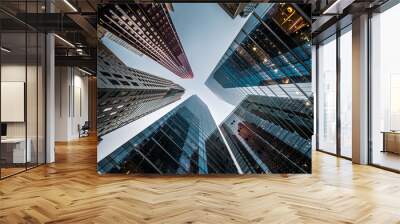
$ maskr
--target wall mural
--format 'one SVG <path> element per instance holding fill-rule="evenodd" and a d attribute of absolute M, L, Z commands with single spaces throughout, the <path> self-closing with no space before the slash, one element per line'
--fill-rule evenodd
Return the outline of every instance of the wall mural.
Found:
<path fill-rule="evenodd" d="M 311 173 L 311 138 L 313 134 L 313 100 L 311 80 L 311 5 L 278 3 L 132 3 L 128 4 L 107 4 L 99 6 L 98 21 L 98 31 L 99 35 L 97 73 L 98 97 L 97 101 L 98 155 L 98 173 L 103 174 L 111 173 L 180 175 L 191 174 L 230 174 Z"/>

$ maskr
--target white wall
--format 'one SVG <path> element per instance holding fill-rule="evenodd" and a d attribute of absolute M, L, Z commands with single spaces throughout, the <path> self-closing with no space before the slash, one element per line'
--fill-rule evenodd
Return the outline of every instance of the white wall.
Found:
<path fill-rule="evenodd" d="M 68 109 L 69 107 L 68 103 L 69 99 L 68 91 L 69 85 L 69 76 L 67 67 L 56 67 L 55 72 L 55 141 L 67 141 L 69 129 L 68 120 L 69 113 Z"/>
<path fill-rule="evenodd" d="M 26 120 L 19 122 L 6 122 L 7 126 L 7 137 L 12 138 L 24 138 L 25 134 L 29 140 L 32 153 L 32 161 L 35 162 L 38 157 L 39 159 L 38 163 L 44 163 L 44 136 L 45 132 L 44 127 L 45 123 L 44 118 L 44 92 L 43 85 L 44 87 L 42 68 L 34 66 L 22 64 L 3 64 L 1 67 L 1 82 L 23 82 L 26 86 L 26 108 L 24 104 L 20 110 L 24 115 L 26 111 Z M 4 112 L 13 113 L 13 111 L 6 111 L 13 109 L 9 107 L 3 107 L 0 109 Z M 24 94 L 24 90 L 19 90 L 23 92 L 20 94 Z M 7 96 L 2 95 L 2 98 Z M 36 156 L 38 152 L 39 156 Z"/>
<path fill-rule="evenodd" d="M 25 82 L 26 68 L 24 63 L 24 65 L 12 64 L 1 65 L 1 81 L 4 82 Z M 7 125 L 7 133 L 9 137 L 24 137 L 25 135 L 25 126 L 24 122 L 8 122 Z M 7 110 L 7 108 L 1 108 L 1 110 Z M 29 70 L 33 69 L 30 67 L 28 67 L 28 71 Z"/>
<path fill-rule="evenodd" d="M 21 65 L 15 64 L 6 64 L 1 66 L 1 81 L 8 82 L 22 82 L 26 83 L 25 77 L 27 71 L 29 76 L 31 74 L 36 74 L 36 67 L 30 66 Z M 25 137 L 25 122 L 7 122 L 7 133 L 8 137 Z M 34 89 L 28 88 L 27 97 L 27 103 L 35 102 L 35 105 L 28 105 L 36 108 L 36 88 Z M 35 121 L 35 125 L 36 123 L 36 113 L 27 113 L 28 122 Z M 29 85 L 36 85 L 36 81 L 29 80 Z M 36 125 L 33 127 L 34 124 L 28 123 L 28 129 L 32 126 L 36 131 Z M 7 110 L 7 108 L 1 108 L 1 110 Z M 28 138 L 30 133 L 29 129 L 28 131 Z"/>
<path fill-rule="evenodd" d="M 88 78 L 76 68 L 68 67 L 56 67 L 55 100 L 55 141 L 68 141 L 79 138 L 78 125 L 83 125 L 88 119 Z"/>
<path fill-rule="evenodd" d="M 1 68 L 1 81 L 12 81 L 25 82 L 26 67 L 23 65 L 14 64 L 14 65 L 10 64 L 8 65 L 2 65 Z M 7 124 L 7 137 L 25 137 L 25 122 L 10 122 L 8 123 Z M 1 110 L 5 110 L 8 108 L 1 108 Z"/>

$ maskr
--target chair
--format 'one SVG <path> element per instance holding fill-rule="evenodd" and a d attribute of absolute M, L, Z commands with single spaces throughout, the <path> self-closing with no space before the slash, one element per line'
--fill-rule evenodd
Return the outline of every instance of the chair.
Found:
<path fill-rule="evenodd" d="M 83 137 L 87 137 L 89 134 L 90 124 L 89 126 L 89 121 L 85 121 L 84 125 L 81 128 L 79 124 L 78 126 L 79 138 Z"/>

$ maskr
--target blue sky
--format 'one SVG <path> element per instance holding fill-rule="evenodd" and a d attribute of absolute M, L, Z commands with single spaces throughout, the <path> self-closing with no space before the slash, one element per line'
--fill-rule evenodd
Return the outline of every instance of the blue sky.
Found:
<path fill-rule="evenodd" d="M 102 144 L 108 144 L 98 147 L 101 148 L 114 149 L 125 142 L 178 105 L 193 94 L 198 95 L 208 106 L 213 117 L 217 125 L 223 121 L 234 108 L 234 107 L 219 98 L 205 86 L 205 82 L 248 18 L 238 17 L 234 19 L 228 16 L 218 4 L 214 3 L 173 3 L 174 11 L 170 13 L 173 22 L 190 64 L 194 74 L 194 79 L 182 79 L 144 55 L 140 56 L 127 50 L 114 42 L 108 40 L 104 40 L 105 45 L 111 49 L 117 56 L 129 66 L 170 80 L 184 87 L 186 91 L 181 100 L 156 111 L 103 137 Z M 115 141 L 117 135 L 119 142 Z M 106 141 L 109 137 L 110 141 Z"/>

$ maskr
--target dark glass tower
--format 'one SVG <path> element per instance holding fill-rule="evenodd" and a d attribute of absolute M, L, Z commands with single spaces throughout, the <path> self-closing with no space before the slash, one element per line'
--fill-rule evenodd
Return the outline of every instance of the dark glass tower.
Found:
<path fill-rule="evenodd" d="M 220 128 L 240 168 L 243 173 L 311 173 L 311 139 L 313 132 L 313 101 L 311 81 L 311 30 L 310 9 L 307 5 L 263 3 L 258 5 L 251 14 L 243 27 L 208 78 L 206 84 L 217 96 L 231 104 L 237 106 L 233 113 L 221 124 Z"/>
<path fill-rule="evenodd" d="M 313 116 L 312 105 L 306 100 L 292 100 L 287 98 L 250 95 L 245 98 L 228 118 L 221 124 L 220 128 L 232 151 L 243 173 L 311 173 L 311 139 L 313 132 Z"/>
<path fill-rule="evenodd" d="M 169 14 L 172 9 L 172 4 L 156 3 L 132 3 L 128 4 L 110 4 L 99 6 L 99 25 L 103 27 L 109 32 L 113 33 L 117 37 L 121 39 L 125 42 L 132 45 L 136 49 L 154 60 L 180 77 L 185 78 L 193 78 L 193 73 L 183 48 Z"/>
<path fill-rule="evenodd" d="M 308 17 L 310 13 L 308 8 L 294 4 L 273 4 L 265 3 L 258 5 L 219 62 L 206 82 L 206 84 L 216 95 L 229 102 L 236 105 L 247 95 L 252 94 L 285 97 L 310 99 L 312 95 L 311 88 L 311 24 Z M 232 99 L 232 89 L 236 90 L 237 99 Z"/>
<path fill-rule="evenodd" d="M 209 111 L 207 106 L 196 96 L 192 96 L 151 125 L 103 159 L 98 164 L 98 171 L 101 173 L 145 173 L 168 174 L 198 174 L 221 173 L 238 173 L 236 166 Z"/>
<path fill-rule="evenodd" d="M 109 50 L 103 44 L 99 43 L 98 48 L 97 73 L 97 85 L 98 89 L 97 102 L 97 133 L 99 137 L 104 135 L 130 123 L 148 114 L 180 99 L 184 92 L 183 88 L 169 80 L 161 78 L 139 70 L 128 67 Z"/>

